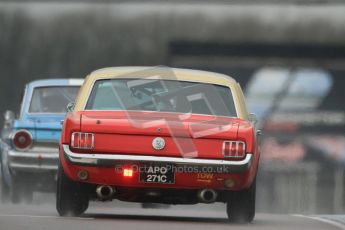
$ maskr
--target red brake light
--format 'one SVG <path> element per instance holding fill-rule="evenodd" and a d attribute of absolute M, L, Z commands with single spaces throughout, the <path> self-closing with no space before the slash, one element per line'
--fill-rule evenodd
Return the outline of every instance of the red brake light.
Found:
<path fill-rule="evenodd" d="M 33 139 L 31 133 L 26 130 L 18 130 L 12 137 L 12 141 L 16 149 L 21 150 L 25 150 L 31 147 L 32 143 L 33 143 Z"/>
<path fill-rule="evenodd" d="M 81 149 L 93 149 L 94 147 L 94 134 L 90 133 L 74 132 L 71 137 L 71 146 L 72 148 Z"/>
<path fill-rule="evenodd" d="M 228 158 L 241 159 L 245 157 L 245 143 L 241 141 L 224 141 L 223 143 L 222 150 L 223 156 L 224 158 Z"/>

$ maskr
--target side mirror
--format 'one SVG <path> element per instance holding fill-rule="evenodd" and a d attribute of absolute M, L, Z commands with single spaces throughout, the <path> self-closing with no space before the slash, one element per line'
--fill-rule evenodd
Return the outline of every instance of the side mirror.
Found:
<path fill-rule="evenodd" d="M 254 113 L 250 113 L 248 117 L 248 120 L 254 124 L 256 124 L 258 121 L 257 117 Z"/>
<path fill-rule="evenodd" d="M 71 112 L 74 111 L 75 106 L 75 102 L 72 102 L 68 103 L 68 105 L 66 107 L 67 112 Z"/>
<path fill-rule="evenodd" d="M 4 118 L 5 122 L 10 123 L 14 120 L 15 120 L 15 116 L 14 112 L 10 110 L 6 110 L 4 114 Z"/>

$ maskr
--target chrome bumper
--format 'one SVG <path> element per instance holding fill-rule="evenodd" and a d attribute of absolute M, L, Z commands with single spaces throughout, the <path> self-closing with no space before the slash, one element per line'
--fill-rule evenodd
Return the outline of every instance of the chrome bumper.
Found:
<path fill-rule="evenodd" d="M 221 167 L 226 168 L 226 172 L 233 173 L 246 171 L 251 167 L 253 156 L 252 154 L 246 154 L 246 156 L 243 160 L 237 161 L 220 160 L 204 159 L 191 158 L 165 157 L 149 156 L 141 155 L 132 155 L 110 154 L 97 154 L 79 153 L 75 153 L 70 150 L 69 145 L 62 145 L 62 149 L 65 157 L 68 161 L 74 164 L 105 167 L 115 166 L 119 162 L 131 162 L 135 163 L 140 162 L 169 163 L 177 165 L 192 166 L 196 166 L 217 168 Z M 225 171 L 223 168 L 223 172 Z"/>
<path fill-rule="evenodd" d="M 51 148 L 40 148 L 38 149 L 34 149 L 27 151 L 18 151 L 11 149 L 8 150 L 8 164 L 9 168 L 13 170 L 28 171 L 48 171 L 46 170 L 56 171 L 58 167 L 58 162 L 59 156 L 57 147 L 53 149 Z"/>

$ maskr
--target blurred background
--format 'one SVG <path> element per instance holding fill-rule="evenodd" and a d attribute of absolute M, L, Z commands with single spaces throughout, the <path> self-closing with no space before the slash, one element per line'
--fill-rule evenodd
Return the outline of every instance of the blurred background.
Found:
<path fill-rule="evenodd" d="M 157 0 L 127 1 L 116 0 L 80 1 L 19 0 L 15 1 L 0 0 L 0 114 L 9 109 L 18 111 L 24 85 L 31 80 L 47 78 L 83 78 L 93 70 L 104 67 L 128 65 L 161 65 L 209 70 L 229 74 L 240 82 L 246 94 L 249 110 L 259 116 L 259 126 L 263 129 L 261 166 L 259 171 L 257 201 L 259 212 L 291 213 L 343 213 L 345 208 L 345 71 L 345 2 L 338 0 L 216 0 L 211 3 L 202 0 L 174 1 Z"/>

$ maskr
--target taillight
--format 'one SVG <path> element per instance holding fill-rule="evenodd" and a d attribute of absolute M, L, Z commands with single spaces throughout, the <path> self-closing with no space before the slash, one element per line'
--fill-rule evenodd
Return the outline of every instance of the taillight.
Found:
<path fill-rule="evenodd" d="M 71 137 L 71 147 L 77 149 L 93 149 L 94 147 L 94 134 L 90 133 L 74 132 Z"/>
<path fill-rule="evenodd" d="M 245 157 L 245 143 L 241 141 L 224 141 L 223 144 L 222 148 L 222 152 L 225 159 L 226 158 L 241 159 Z"/>
<path fill-rule="evenodd" d="M 25 150 L 30 148 L 33 142 L 33 139 L 31 133 L 26 130 L 19 130 L 13 134 L 12 139 L 13 144 L 16 149 L 21 150 Z"/>

